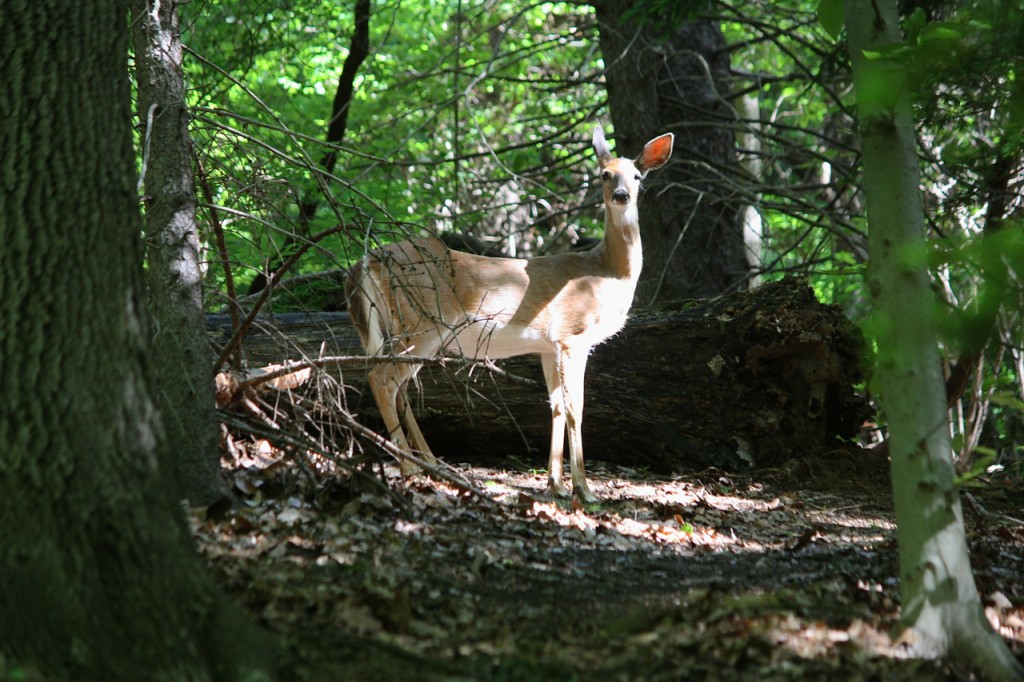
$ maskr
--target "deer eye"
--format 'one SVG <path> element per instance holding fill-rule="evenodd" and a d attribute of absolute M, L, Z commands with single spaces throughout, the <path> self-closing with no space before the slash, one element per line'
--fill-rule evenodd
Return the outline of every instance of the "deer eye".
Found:
<path fill-rule="evenodd" d="M 642 174 L 638 173 L 637 172 L 634 176 L 634 179 L 639 182 L 640 181 L 641 181 L 643 177 Z"/>
<path fill-rule="evenodd" d="M 604 170 L 601 175 L 603 182 L 607 182 L 611 181 L 612 177 L 612 175 L 610 171 Z"/>

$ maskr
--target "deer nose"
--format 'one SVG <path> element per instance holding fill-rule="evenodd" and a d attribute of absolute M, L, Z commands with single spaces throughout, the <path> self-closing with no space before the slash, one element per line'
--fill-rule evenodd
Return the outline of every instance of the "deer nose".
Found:
<path fill-rule="evenodd" d="M 613 191 L 612 196 L 612 200 L 617 203 L 622 204 L 628 203 L 629 197 L 629 193 L 626 189 L 622 188 L 618 188 Z"/>

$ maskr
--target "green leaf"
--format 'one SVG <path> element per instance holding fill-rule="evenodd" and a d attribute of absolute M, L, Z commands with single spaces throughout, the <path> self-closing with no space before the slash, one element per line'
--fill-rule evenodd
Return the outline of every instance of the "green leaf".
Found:
<path fill-rule="evenodd" d="M 935 40 L 947 42 L 960 42 L 963 38 L 962 33 L 948 25 L 935 24 L 925 27 L 920 36 L 922 41 Z"/>
<path fill-rule="evenodd" d="M 954 477 L 954 486 L 960 486 L 971 485 L 974 479 L 986 473 L 987 468 L 998 458 L 998 453 L 991 448 L 983 446 L 977 446 L 975 449 L 975 459 L 970 470 Z"/>
<path fill-rule="evenodd" d="M 1021 401 L 1014 393 L 1007 391 L 996 391 L 991 395 L 990 400 L 992 404 L 1024 411 L 1024 401 Z"/>
<path fill-rule="evenodd" d="M 927 19 L 923 9 L 918 6 L 903 22 L 904 31 L 909 41 L 914 42 L 927 24 Z"/>
<path fill-rule="evenodd" d="M 843 27 L 844 17 L 844 9 L 842 0 L 819 0 L 817 11 L 817 17 L 822 26 L 829 34 L 833 39 L 837 39 Z"/>

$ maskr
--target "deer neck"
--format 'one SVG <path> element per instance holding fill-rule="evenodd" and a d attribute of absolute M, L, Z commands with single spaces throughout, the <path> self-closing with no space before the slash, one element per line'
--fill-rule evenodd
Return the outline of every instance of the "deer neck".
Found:
<path fill-rule="evenodd" d="M 615 277 L 622 279 L 638 280 L 642 264 L 642 249 L 637 209 L 635 204 L 631 204 L 623 210 L 606 208 L 604 241 L 603 239 L 605 264 Z"/>

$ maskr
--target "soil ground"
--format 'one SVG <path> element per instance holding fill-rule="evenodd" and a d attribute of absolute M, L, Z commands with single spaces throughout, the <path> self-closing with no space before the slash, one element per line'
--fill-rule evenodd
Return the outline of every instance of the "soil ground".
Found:
<path fill-rule="evenodd" d="M 297 680 L 509 680 L 965 680 L 971 675 L 954 664 L 910 659 L 906 642 L 895 635 L 899 609 L 897 553 L 886 462 L 864 451 L 837 451 L 825 462 L 740 476 L 711 471 L 662 478 L 646 472 L 591 464 L 588 479 L 602 503 L 589 509 L 550 498 L 544 473 L 508 462 L 497 468 L 464 465 L 454 467 L 483 497 L 420 476 L 404 482 L 390 466 L 345 477 L 253 448 L 231 464 L 229 475 L 240 503 L 216 518 L 196 512 L 192 524 L 202 552 L 224 585 L 263 625 L 283 639 L 292 657 L 288 675 Z M 1024 652 L 1024 490 L 989 481 L 963 497 L 976 580 L 989 617 L 1019 658 Z"/>

